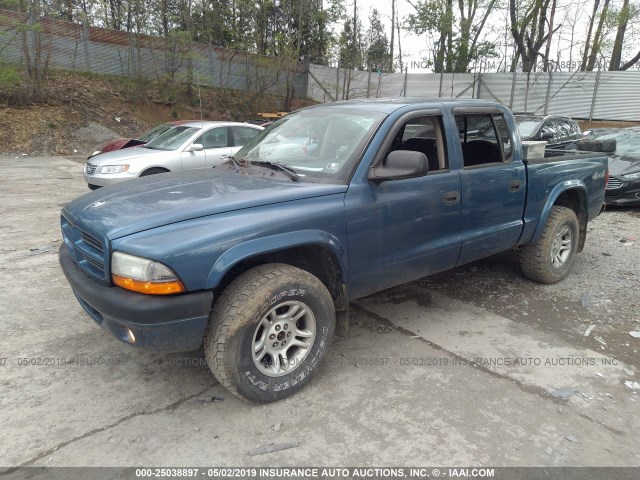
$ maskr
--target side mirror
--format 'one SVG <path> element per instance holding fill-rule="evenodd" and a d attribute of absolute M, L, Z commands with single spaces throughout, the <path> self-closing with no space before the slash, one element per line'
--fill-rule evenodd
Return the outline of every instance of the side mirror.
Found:
<path fill-rule="evenodd" d="M 382 165 L 375 166 L 371 168 L 368 178 L 370 181 L 377 182 L 389 180 L 395 180 L 425 176 L 428 172 L 428 161 L 426 155 L 420 152 L 405 150 L 396 150 L 388 154 Z"/>
<path fill-rule="evenodd" d="M 576 142 L 576 147 L 578 151 L 586 151 L 601 152 L 609 154 L 614 154 L 617 147 L 617 143 L 615 139 L 593 140 L 588 140 L 584 139 Z"/>
<path fill-rule="evenodd" d="M 186 151 L 191 152 L 195 152 L 204 150 L 204 146 L 201 144 L 194 143 L 187 148 Z"/>
<path fill-rule="evenodd" d="M 542 132 L 538 135 L 538 139 L 541 140 L 552 140 L 554 137 L 553 133 L 548 131 L 546 132 Z"/>

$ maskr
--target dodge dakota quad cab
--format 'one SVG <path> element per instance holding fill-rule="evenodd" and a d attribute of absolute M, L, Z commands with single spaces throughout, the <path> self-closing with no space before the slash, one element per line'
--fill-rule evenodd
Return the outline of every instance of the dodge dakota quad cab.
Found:
<path fill-rule="evenodd" d="M 225 163 L 214 169 L 156 175 L 106 187 L 69 202 L 62 211 L 61 224 L 64 241 L 59 253 L 61 266 L 78 300 L 91 318 L 121 341 L 154 351 L 189 351 L 204 346 L 207 362 L 218 381 L 239 397 L 260 402 L 279 400 L 303 388 L 317 374 L 335 335 L 347 332 L 349 301 L 401 284 L 513 248 L 519 251 L 524 276 L 539 282 L 554 283 L 564 278 L 584 244 L 588 222 L 601 212 L 607 176 L 607 156 L 591 152 L 548 152 L 548 158 L 526 161 L 511 111 L 497 103 L 472 100 L 400 100 L 352 101 L 314 106 L 288 115 L 259 134 Z"/>

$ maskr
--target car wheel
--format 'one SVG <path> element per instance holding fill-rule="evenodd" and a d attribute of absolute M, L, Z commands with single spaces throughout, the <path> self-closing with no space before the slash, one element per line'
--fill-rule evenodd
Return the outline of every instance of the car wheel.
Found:
<path fill-rule="evenodd" d="M 169 170 L 162 168 L 156 167 L 148 169 L 140 174 L 140 177 L 152 175 L 169 172 Z"/>
<path fill-rule="evenodd" d="M 567 207 L 553 206 L 540 238 L 534 243 L 524 246 L 520 252 L 520 259 L 521 267 L 525 276 L 533 280 L 547 284 L 553 284 L 565 278 L 569 272 L 573 263 L 578 243 L 579 231 L 579 225 L 577 217 L 574 211 Z"/>
<path fill-rule="evenodd" d="M 236 396 L 256 402 L 269 402 L 282 399 L 302 389 L 317 373 L 327 355 L 335 330 L 335 313 L 333 301 L 326 287 L 318 278 L 303 270 L 284 264 L 266 264 L 252 269 L 239 276 L 222 292 L 211 313 L 209 329 L 205 338 L 205 353 L 209 366 L 217 380 Z"/>

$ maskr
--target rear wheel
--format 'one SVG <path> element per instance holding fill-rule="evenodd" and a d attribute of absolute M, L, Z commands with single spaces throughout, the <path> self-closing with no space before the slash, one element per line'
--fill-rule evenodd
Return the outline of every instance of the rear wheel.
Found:
<path fill-rule="evenodd" d="M 162 168 L 158 167 L 154 167 L 147 170 L 141 173 L 140 176 L 146 176 L 169 172 L 169 170 Z"/>
<path fill-rule="evenodd" d="M 210 325 L 205 340 L 205 351 L 208 363 L 217 380 L 234 394 L 242 398 L 258 402 L 269 402 L 284 398 L 302 389 L 315 375 L 326 357 L 335 330 L 335 313 L 332 299 L 325 285 L 318 279 L 306 271 L 284 264 L 268 264 L 251 269 L 240 276 L 225 289 L 214 306 L 210 318 Z"/>
<path fill-rule="evenodd" d="M 523 272 L 530 279 L 547 284 L 555 283 L 566 277 L 572 266 L 578 243 L 579 231 L 579 223 L 575 213 L 571 208 L 553 206 L 541 236 L 537 241 L 522 248 L 520 252 L 520 261 Z"/>

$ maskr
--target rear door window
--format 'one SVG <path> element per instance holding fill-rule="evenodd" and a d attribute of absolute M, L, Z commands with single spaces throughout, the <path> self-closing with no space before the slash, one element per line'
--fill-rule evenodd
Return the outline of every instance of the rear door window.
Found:
<path fill-rule="evenodd" d="M 232 126 L 231 128 L 233 136 L 233 146 L 243 146 L 247 143 L 262 130 L 255 128 L 239 126 Z"/>
<path fill-rule="evenodd" d="M 513 154 L 511 135 L 503 115 L 487 113 L 483 114 L 455 115 L 463 156 L 464 168 L 484 165 L 508 163 L 512 160 Z"/>

